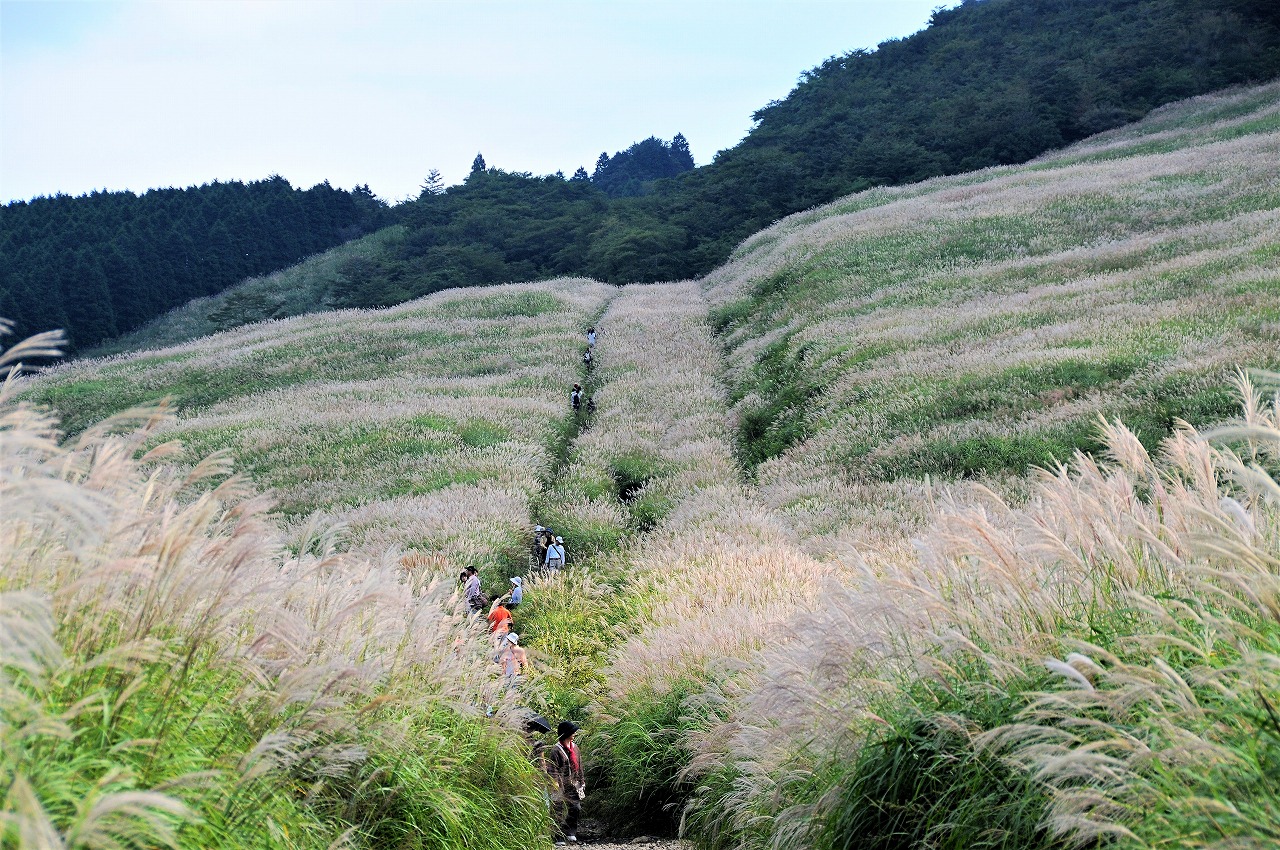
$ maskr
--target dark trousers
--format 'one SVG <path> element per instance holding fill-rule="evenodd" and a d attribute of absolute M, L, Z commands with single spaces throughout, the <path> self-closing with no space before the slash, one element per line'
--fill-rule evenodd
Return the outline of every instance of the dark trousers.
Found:
<path fill-rule="evenodd" d="M 581 811 L 581 801 L 577 799 L 571 799 L 566 795 L 557 795 L 557 819 L 561 821 L 560 837 L 565 837 L 576 834 L 579 819 Z"/>

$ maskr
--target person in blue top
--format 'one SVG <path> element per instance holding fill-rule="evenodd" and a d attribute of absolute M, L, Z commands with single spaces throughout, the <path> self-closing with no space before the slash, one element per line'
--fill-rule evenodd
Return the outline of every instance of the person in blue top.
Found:
<path fill-rule="evenodd" d="M 523 594 L 523 581 L 521 576 L 511 577 L 510 581 L 513 586 L 512 590 L 506 595 L 507 602 L 506 607 L 509 611 L 514 611 L 521 602 Z"/>

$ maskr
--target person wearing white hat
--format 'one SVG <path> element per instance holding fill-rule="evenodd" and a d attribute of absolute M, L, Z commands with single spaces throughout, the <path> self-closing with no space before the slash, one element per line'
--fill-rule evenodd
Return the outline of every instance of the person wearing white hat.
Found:
<path fill-rule="evenodd" d="M 502 667 L 502 675 L 509 685 L 514 685 L 518 680 L 519 675 L 527 669 L 528 663 L 527 654 L 524 648 L 519 645 L 519 635 L 514 632 L 507 634 L 494 660 Z"/>
<path fill-rule="evenodd" d="M 566 554 L 563 537 L 556 537 L 552 543 L 547 549 L 544 565 L 548 570 L 557 570 L 563 568 L 566 562 Z"/>
<path fill-rule="evenodd" d="M 507 595 L 508 601 L 506 606 L 508 610 L 514 612 L 519 604 L 522 602 L 523 594 L 523 580 L 521 576 L 510 577 L 510 581 L 513 586 L 511 591 Z"/>

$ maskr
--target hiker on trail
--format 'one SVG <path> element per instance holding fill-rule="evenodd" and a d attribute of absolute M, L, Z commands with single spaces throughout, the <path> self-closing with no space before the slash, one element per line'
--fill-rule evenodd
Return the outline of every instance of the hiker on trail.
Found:
<path fill-rule="evenodd" d="M 596 343 L 596 338 L 597 334 L 596 329 L 593 325 L 587 331 L 586 335 L 588 347 L 593 348 Z"/>
<path fill-rule="evenodd" d="M 563 721 L 557 726 L 558 743 L 548 751 L 549 772 L 556 789 L 555 799 L 557 803 L 560 840 L 555 841 L 558 846 L 567 843 L 577 843 L 576 831 L 581 810 L 581 802 L 585 797 L 585 778 L 580 755 L 574 737 L 580 726 L 570 721 Z"/>
<path fill-rule="evenodd" d="M 524 672 L 528 666 L 527 654 L 524 648 L 519 645 L 519 635 L 513 632 L 507 634 L 501 643 L 495 656 L 495 662 L 500 665 L 501 673 L 508 686 L 513 686 L 518 683 L 520 674 Z"/>
<path fill-rule="evenodd" d="M 597 407 L 594 401 L 594 397 L 589 397 L 586 404 L 586 409 L 588 414 L 595 414 Z"/>
<path fill-rule="evenodd" d="M 551 727 L 546 718 L 541 715 L 535 714 L 526 721 L 524 731 L 531 748 L 531 761 L 538 767 L 545 771 L 547 770 L 546 753 L 549 748 L 547 744 L 540 736 L 551 731 Z"/>
<path fill-rule="evenodd" d="M 545 560 L 546 550 L 551 540 L 550 536 L 547 529 L 540 525 L 536 525 L 534 531 L 533 544 L 534 554 L 539 564 Z"/>
<path fill-rule="evenodd" d="M 493 603 L 486 620 L 490 623 L 490 632 L 494 639 L 494 645 L 495 649 L 501 648 L 502 643 L 511 630 L 512 616 L 506 605 L 505 598 L 500 598 Z"/>
<path fill-rule="evenodd" d="M 544 565 L 548 570 L 559 570 L 565 565 L 566 559 L 566 554 L 563 537 L 555 537 L 553 542 L 547 549 Z"/>
<path fill-rule="evenodd" d="M 475 566 L 468 566 L 465 571 L 467 576 L 464 587 L 465 596 L 469 606 L 473 612 L 479 613 L 488 605 L 488 601 L 482 592 L 480 586 L 480 580 Z"/>
<path fill-rule="evenodd" d="M 592 352 L 589 347 L 584 353 L 583 358 L 584 363 L 589 370 L 591 366 L 593 361 L 593 356 Z"/>
<path fill-rule="evenodd" d="M 510 581 L 513 586 L 511 591 L 504 597 L 507 601 L 506 607 L 508 611 L 513 613 L 522 601 L 523 595 L 523 580 L 521 576 L 511 577 Z"/>
<path fill-rule="evenodd" d="M 575 412 L 580 411 L 582 400 L 582 389 L 580 385 L 575 383 L 571 395 L 572 406 Z"/>

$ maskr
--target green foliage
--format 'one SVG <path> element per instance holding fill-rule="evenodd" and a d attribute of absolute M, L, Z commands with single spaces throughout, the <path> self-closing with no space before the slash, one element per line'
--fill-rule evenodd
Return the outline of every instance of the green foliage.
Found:
<path fill-rule="evenodd" d="M 811 434 L 812 426 L 806 415 L 810 405 L 824 390 L 823 383 L 814 375 L 812 366 L 804 362 L 807 351 L 804 347 L 793 355 L 789 351 L 789 342 L 783 340 L 769 346 L 759 357 L 753 369 L 755 380 L 754 389 L 763 400 L 763 405 L 743 411 L 739 421 L 740 451 L 744 462 L 753 467 L 766 460 L 779 455 Z"/>
<path fill-rule="evenodd" d="M 213 295 L 246 278 L 274 271 L 390 223 L 395 215 L 364 186 L 348 192 L 323 183 L 306 190 L 294 189 L 282 176 L 250 182 L 219 182 L 183 189 L 152 189 L 139 197 L 131 192 L 95 192 L 77 197 L 61 195 L 12 202 L 0 208 L 0 314 L 15 321 L 18 337 L 59 327 L 65 329 L 74 348 L 81 351 L 133 330 L 155 317 L 194 298 Z M 211 317 L 216 328 L 235 326 L 245 317 L 272 318 L 282 306 L 261 293 L 247 293 L 224 303 Z"/>
<path fill-rule="evenodd" d="M 635 524 L 636 530 L 641 533 L 647 533 L 657 527 L 675 507 L 675 502 L 669 495 L 653 490 L 644 492 L 627 502 L 627 507 Z"/>
<path fill-rule="evenodd" d="M 660 693 L 649 690 L 628 693 L 620 702 L 609 707 L 618 719 L 591 734 L 588 741 L 595 759 L 593 763 L 593 780 L 600 790 L 601 803 L 593 810 L 606 821 L 615 834 L 674 834 L 693 786 L 679 776 L 694 754 L 687 742 L 690 734 L 705 729 L 715 717 L 706 703 L 696 699 L 705 690 L 705 682 L 682 678 Z"/>
<path fill-rule="evenodd" d="M 603 682 L 602 671 L 607 663 L 608 655 L 629 615 L 625 603 L 614 596 L 611 590 L 580 565 L 565 569 L 552 580 L 541 583 L 537 593 L 527 593 L 517 613 L 517 624 L 526 639 L 537 647 L 536 661 L 539 674 L 535 705 L 549 717 L 557 716 L 582 723 L 590 717 L 589 707 Z"/>
<path fill-rule="evenodd" d="M 238 774 L 238 759 L 268 730 L 254 703 L 240 698 L 248 683 L 232 669 L 218 663 L 210 650 L 197 650 L 183 662 L 171 657 L 129 669 L 112 665 L 70 667 L 41 690 L 24 681 L 28 695 L 41 701 L 46 711 L 69 718 L 70 735 L 59 735 L 53 730 L 5 736 L 0 772 L 6 786 L 19 774 L 28 782 L 58 828 L 65 830 L 85 815 L 74 803 L 107 794 L 146 790 L 167 784 L 196 817 L 184 820 L 177 833 L 181 845 L 214 848 L 323 848 L 330 830 L 299 797 L 284 792 L 281 775 L 266 770 L 242 779 Z M 139 846 L 158 846 L 160 841 L 140 816 L 124 830 L 140 839 Z M 25 721 L 17 704 L 4 706 L 4 726 Z M 10 841 L 17 836 L 2 835 L 0 842 L 5 848 L 21 846 Z M 179 827 L 177 818 L 160 818 L 171 828 Z"/>
<path fill-rule="evenodd" d="M 626 197 L 642 195 L 649 191 L 653 181 L 677 176 L 694 168 L 694 161 L 686 139 L 682 134 L 677 134 L 670 144 L 654 137 L 632 144 L 627 150 L 618 152 L 612 157 L 602 153 L 591 176 L 592 183 L 611 197 Z"/>
<path fill-rule="evenodd" d="M 999 755 L 974 748 L 972 734 L 1016 721 L 1034 684 L 1023 680 L 1012 693 L 981 680 L 950 684 L 951 691 L 919 696 L 919 703 L 929 705 L 927 713 L 909 705 L 899 717 L 884 711 L 892 719 L 890 728 L 872 734 L 862 742 L 853 758 L 828 767 L 838 790 L 830 814 L 819 824 L 817 846 L 830 850 L 893 850 L 926 846 L 939 849 L 998 848 L 1005 850 L 1066 847 L 1066 842 L 1052 839 L 1041 823 L 1048 797 L 1032 778 L 1004 763 Z"/>
<path fill-rule="evenodd" d="M 334 819 L 350 824 L 367 847 L 403 847 L 407 850 L 453 850 L 462 846 L 479 850 L 507 850 L 545 845 L 550 829 L 549 813 L 541 795 L 546 776 L 531 763 L 525 742 L 513 732 L 501 732 L 481 717 L 464 715 L 450 708 L 428 700 L 424 705 L 394 711 L 400 716 L 391 718 L 403 738 L 397 743 L 369 740 L 370 752 L 359 773 L 327 783 L 317 807 Z"/>
<path fill-rule="evenodd" d="M 535 317 L 561 309 L 565 306 L 555 297 L 547 293 L 529 291 L 512 294 L 498 295 L 486 298 L 462 298 L 444 302 L 437 308 L 443 316 L 454 318 L 500 319 L 523 317 Z"/>
<path fill-rule="evenodd" d="M 363 290 L 377 265 L 371 258 L 393 249 L 402 241 L 403 227 L 393 225 L 306 259 L 286 269 L 246 280 L 209 297 L 196 298 L 132 331 L 84 353 L 88 356 L 98 356 L 176 344 L 250 323 L 295 316 L 327 309 L 336 303 L 350 300 L 340 293 Z M 398 300 L 387 295 L 388 304 Z"/>
<path fill-rule="evenodd" d="M 618 498 L 625 501 L 631 499 L 656 476 L 660 475 L 666 466 L 661 459 L 645 453 L 632 451 L 612 457 L 609 461 L 609 470 L 617 489 Z"/>

